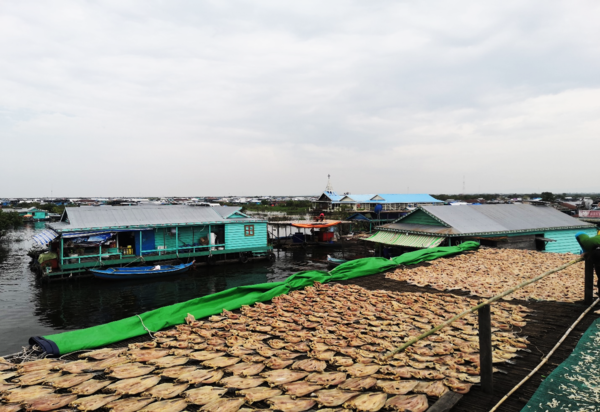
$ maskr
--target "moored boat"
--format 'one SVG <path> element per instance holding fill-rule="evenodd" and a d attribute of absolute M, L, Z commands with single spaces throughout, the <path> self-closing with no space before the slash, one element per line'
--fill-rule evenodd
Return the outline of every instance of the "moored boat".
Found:
<path fill-rule="evenodd" d="M 90 271 L 95 277 L 103 279 L 120 280 L 129 280 L 146 279 L 163 276 L 175 275 L 187 272 L 194 263 L 193 261 L 187 264 L 173 265 L 150 266 L 128 267 L 102 269 L 90 269 Z"/>

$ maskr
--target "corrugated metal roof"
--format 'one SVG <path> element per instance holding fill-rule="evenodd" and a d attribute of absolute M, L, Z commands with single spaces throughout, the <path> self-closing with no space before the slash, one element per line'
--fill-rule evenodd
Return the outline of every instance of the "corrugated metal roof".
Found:
<path fill-rule="evenodd" d="M 336 197 L 329 195 L 327 195 L 334 203 L 360 203 L 385 204 L 398 203 L 402 204 L 429 203 L 443 203 L 443 202 L 434 198 L 428 194 L 350 194 L 342 196 Z M 379 197 L 382 199 L 373 199 Z"/>
<path fill-rule="evenodd" d="M 158 205 L 145 205 L 126 207 L 119 206 L 89 207 L 82 207 L 66 208 L 68 223 L 63 222 L 49 224 L 53 229 L 62 231 L 113 227 L 132 227 L 166 225 L 182 225 L 198 223 L 202 224 L 211 222 L 220 223 L 226 223 L 226 217 L 241 209 L 233 207 L 225 208 L 221 207 L 201 207 L 181 205 L 162 206 Z M 258 221 L 249 217 L 248 221 Z M 238 221 L 247 219 L 234 219 Z"/>
<path fill-rule="evenodd" d="M 378 231 L 375 235 L 363 240 L 390 245 L 399 246 L 405 246 L 417 248 L 431 248 L 439 246 L 445 238 L 437 236 L 415 235 L 382 231 Z"/>
<path fill-rule="evenodd" d="M 381 228 L 397 231 L 410 231 L 454 235 L 500 233 L 504 232 L 513 233 L 535 231 L 569 229 L 594 227 L 594 225 L 580 221 L 550 207 L 525 205 L 503 205 L 451 206 L 421 206 L 420 209 L 450 226 L 450 229 L 438 226 L 403 224 L 401 219 L 396 223 L 384 226 Z"/>

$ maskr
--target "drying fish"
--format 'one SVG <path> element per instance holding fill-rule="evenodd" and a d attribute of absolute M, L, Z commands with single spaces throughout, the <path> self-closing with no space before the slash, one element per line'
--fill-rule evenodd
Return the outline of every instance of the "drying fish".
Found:
<path fill-rule="evenodd" d="M 332 358 L 331 357 L 330 363 L 334 365 L 341 366 L 350 366 L 354 364 L 354 362 L 352 358 L 348 357 L 337 356 Z"/>
<path fill-rule="evenodd" d="M 326 361 L 330 361 L 334 356 L 337 353 L 334 351 L 327 351 L 319 352 L 311 351 L 310 353 L 309 351 L 309 356 L 315 359 Z"/>
<path fill-rule="evenodd" d="M 237 346 L 230 348 L 226 351 L 229 355 L 237 357 L 241 357 L 247 355 L 253 354 L 254 350 L 244 348 Z"/>
<path fill-rule="evenodd" d="M 257 374 L 261 372 L 265 367 L 265 365 L 260 363 L 249 363 L 243 362 L 245 363 L 239 363 L 225 368 L 225 372 L 231 373 L 235 375 L 248 376 L 252 376 Z"/>
<path fill-rule="evenodd" d="M 156 385 L 161 380 L 160 376 L 143 376 L 141 377 L 125 379 L 118 381 L 104 388 L 104 392 L 113 392 L 119 395 L 130 395 L 137 394 L 143 392 Z"/>
<path fill-rule="evenodd" d="M 104 408 L 109 410 L 111 412 L 136 412 L 150 403 L 156 400 L 152 398 L 148 398 L 128 397 L 130 398 L 121 399 L 110 402 L 104 405 Z"/>
<path fill-rule="evenodd" d="M 409 380 L 394 381 L 378 380 L 377 383 L 377 388 L 378 388 L 389 394 L 399 394 L 403 395 L 413 390 L 419 383 L 419 381 Z"/>
<path fill-rule="evenodd" d="M 263 357 L 259 355 L 246 355 L 242 357 L 242 361 L 244 362 L 251 363 L 261 363 L 267 360 Z"/>
<path fill-rule="evenodd" d="M 236 392 L 237 395 L 244 396 L 245 402 L 251 403 L 261 401 L 273 397 L 278 396 L 282 394 L 282 390 L 268 388 L 264 387 L 255 387 L 257 388 L 252 388 L 239 391 Z"/>
<path fill-rule="evenodd" d="M 186 364 L 189 360 L 189 358 L 184 356 L 167 356 L 149 361 L 147 362 L 160 368 L 167 368 Z"/>
<path fill-rule="evenodd" d="M 193 352 L 194 352 L 194 349 L 172 349 L 169 353 L 169 355 L 172 355 L 177 357 L 182 356 L 187 356 Z"/>
<path fill-rule="evenodd" d="M 307 382 L 315 383 L 323 386 L 327 388 L 327 387 L 340 384 L 346 380 L 346 373 L 342 372 L 326 372 L 322 373 L 313 373 L 306 377 Z"/>
<path fill-rule="evenodd" d="M 76 386 L 70 388 L 69 390 L 73 393 L 80 395 L 90 395 L 107 386 L 113 382 L 106 380 L 98 380 L 90 379 Z"/>
<path fill-rule="evenodd" d="M 48 379 L 44 382 L 56 388 L 69 388 L 80 384 L 91 379 L 95 374 L 91 373 L 87 373 L 85 374 L 71 374 L 59 376 L 53 379 Z"/>
<path fill-rule="evenodd" d="M 326 362 L 324 361 L 312 359 L 308 359 L 304 360 L 298 361 L 292 365 L 292 369 L 303 370 L 309 372 L 320 372 L 324 371 L 327 366 Z"/>
<path fill-rule="evenodd" d="M 267 372 L 261 374 L 265 379 L 270 386 L 275 386 L 296 381 L 305 377 L 309 374 L 305 372 L 296 372 L 286 369 L 282 369 L 280 370 L 275 370 Z"/>
<path fill-rule="evenodd" d="M 323 389 L 323 386 L 306 382 L 307 381 L 298 381 L 282 385 L 280 386 L 286 391 L 286 395 L 292 396 L 292 398 L 305 396 L 313 392 L 318 390 Z"/>
<path fill-rule="evenodd" d="M 375 412 L 381 409 L 385 405 L 387 397 L 387 394 L 383 393 L 366 393 L 351 399 L 343 404 L 343 408 L 354 409 L 360 411 L 371 412 Z"/>
<path fill-rule="evenodd" d="M 7 361 L 2 358 L 0 358 L 0 371 L 4 371 L 14 369 L 18 366 L 17 365 L 13 363 Z"/>
<path fill-rule="evenodd" d="M 17 365 L 17 369 L 20 374 L 23 374 L 31 372 L 38 371 L 54 369 L 65 363 L 65 362 L 61 360 L 51 359 L 44 359 L 26 362 L 21 364 Z"/>
<path fill-rule="evenodd" d="M 302 355 L 298 353 L 294 353 L 286 350 L 281 350 L 274 353 L 276 354 L 274 355 L 283 360 L 290 360 L 295 358 L 299 356 L 301 356 Z"/>
<path fill-rule="evenodd" d="M 61 376 L 61 372 L 52 373 L 48 370 L 39 370 L 27 373 L 18 377 L 13 379 L 13 381 L 18 383 L 23 386 L 34 385 L 57 378 L 57 377 Z"/>
<path fill-rule="evenodd" d="M 184 396 L 187 401 L 194 404 L 199 405 L 204 405 L 209 403 L 218 399 L 227 392 L 227 389 L 217 387 L 207 386 L 203 386 L 196 389 L 192 389 L 184 392 Z"/>
<path fill-rule="evenodd" d="M 24 387 L 8 391 L 2 395 L 3 401 L 10 403 L 18 403 L 22 402 L 26 400 L 33 399 L 47 395 L 48 395 L 54 392 L 53 388 L 42 386 L 30 386 L 28 387 Z"/>
<path fill-rule="evenodd" d="M 0 382 L 3 382 L 13 377 L 18 375 L 19 373 L 15 371 L 10 371 L 12 372 L 6 372 L 0 373 Z"/>
<path fill-rule="evenodd" d="M 204 361 L 212 359 L 223 356 L 226 354 L 224 352 L 216 351 L 202 351 L 200 352 L 194 352 L 189 355 L 189 358 L 192 359 L 199 361 Z"/>
<path fill-rule="evenodd" d="M 331 390 L 322 390 L 315 392 L 316 398 L 317 403 L 321 406 L 338 406 L 349 400 L 354 397 L 360 395 L 360 392 L 345 391 L 337 389 Z"/>
<path fill-rule="evenodd" d="M 112 357 L 100 361 L 94 362 L 89 362 L 87 367 L 82 371 L 102 371 L 108 368 L 132 362 L 124 356 L 116 356 Z"/>
<path fill-rule="evenodd" d="M 224 373 L 220 370 L 208 370 L 196 369 L 194 371 L 180 375 L 176 382 L 186 382 L 192 384 L 199 384 L 201 383 L 206 384 L 218 382 L 222 377 Z"/>
<path fill-rule="evenodd" d="M 82 411 L 92 411 L 97 409 L 107 404 L 120 398 L 120 395 L 94 395 L 88 397 L 80 398 L 70 403 L 70 406 L 75 407 Z"/>
<path fill-rule="evenodd" d="M 244 404 L 244 399 L 228 398 L 223 398 L 211 402 L 203 406 L 199 411 L 206 412 L 234 412 L 238 411 L 240 407 Z"/>
<path fill-rule="evenodd" d="M 313 399 L 308 399 L 298 398 L 294 399 L 289 396 L 285 395 L 280 395 L 267 399 L 266 402 L 271 405 L 271 409 L 279 410 L 285 412 L 300 412 L 305 411 L 312 408 L 316 403 Z"/>
<path fill-rule="evenodd" d="M 282 369 L 291 364 L 295 362 L 292 360 L 283 360 L 277 357 L 273 357 L 269 359 L 264 363 L 266 367 L 268 367 L 272 369 Z"/>
<path fill-rule="evenodd" d="M 461 394 L 465 394 L 468 393 L 472 385 L 473 384 L 462 382 L 455 378 L 447 378 L 444 380 L 444 384 L 453 391 Z"/>
<path fill-rule="evenodd" d="M 436 381 L 432 382 L 420 382 L 413 388 L 413 392 L 418 393 L 423 393 L 429 396 L 436 397 L 441 397 L 444 393 L 448 392 L 448 388 L 444 385 L 443 381 Z"/>
<path fill-rule="evenodd" d="M 60 365 L 59 367 L 62 372 L 77 374 L 83 372 L 84 370 L 88 370 L 92 364 L 93 363 L 86 360 L 77 360 L 79 361 L 75 361 Z"/>
<path fill-rule="evenodd" d="M 368 377 L 356 377 L 354 378 L 350 378 L 346 380 L 338 386 L 338 389 L 341 389 L 353 391 L 360 391 L 368 389 L 374 386 L 377 382 L 376 378 Z"/>
<path fill-rule="evenodd" d="M 197 369 L 197 367 L 195 366 L 177 366 L 155 372 L 165 377 L 170 378 L 176 379 L 180 377 L 180 376 L 184 374 L 189 373 Z"/>
<path fill-rule="evenodd" d="M 179 412 L 183 410 L 187 407 L 187 402 L 182 399 L 171 399 L 168 400 L 152 403 L 140 410 L 139 412 Z"/>
<path fill-rule="evenodd" d="M 0 412 L 15 412 L 19 411 L 22 407 L 22 405 L 18 404 L 0 404 Z"/>
<path fill-rule="evenodd" d="M 255 351 L 262 356 L 267 357 L 275 356 L 277 354 L 277 350 L 275 350 L 265 346 L 258 346 L 260 347 L 256 347 Z"/>
<path fill-rule="evenodd" d="M 169 399 L 177 396 L 187 389 L 190 386 L 187 384 L 180 384 L 166 383 L 155 386 L 149 390 L 141 394 L 142 397 L 150 397 L 155 398 L 160 400 L 165 399 Z"/>
<path fill-rule="evenodd" d="M 82 358 L 91 358 L 97 360 L 102 360 L 120 355 L 128 350 L 128 348 L 120 348 L 116 349 L 110 348 L 101 349 L 92 351 L 81 354 L 77 357 Z"/>
<path fill-rule="evenodd" d="M 237 363 L 241 360 L 240 358 L 232 357 L 218 357 L 220 358 L 216 358 L 202 362 L 202 365 L 208 368 L 222 368 L 227 367 L 233 365 Z"/>
<path fill-rule="evenodd" d="M 156 369 L 154 366 L 146 365 L 139 363 L 129 363 L 127 364 L 121 365 L 109 368 L 105 371 L 109 377 L 120 379 L 132 378 L 145 375 L 150 373 Z"/>
<path fill-rule="evenodd" d="M 429 407 L 427 399 L 425 395 L 397 395 L 387 400 L 385 405 L 387 409 L 393 409 L 400 412 L 425 412 Z"/>
<path fill-rule="evenodd" d="M 368 365 L 357 363 L 347 367 L 342 366 L 338 368 L 338 370 L 345 371 L 350 375 L 354 377 L 362 377 L 371 375 L 375 373 L 380 369 L 380 365 Z"/>
<path fill-rule="evenodd" d="M 222 379 L 220 383 L 224 386 L 228 388 L 241 389 L 247 389 L 256 387 L 260 385 L 265 382 L 265 379 L 260 378 L 256 377 L 245 378 L 237 376 L 233 376 Z"/>
<path fill-rule="evenodd" d="M 136 350 L 128 351 L 127 356 L 128 358 L 135 362 L 147 362 L 151 360 L 160 358 L 169 355 L 170 351 L 169 349 L 140 349 Z"/>
<path fill-rule="evenodd" d="M 26 411 L 49 411 L 61 408 L 64 406 L 77 399 L 77 395 L 71 394 L 49 394 L 44 396 L 33 399 L 27 400 L 24 403 Z"/>
<path fill-rule="evenodd" d="M 0 394 L 1 394 L 11 389 L 17 388 L 19 386 L 16 384 L 14 384 L 0 383 Z"/>

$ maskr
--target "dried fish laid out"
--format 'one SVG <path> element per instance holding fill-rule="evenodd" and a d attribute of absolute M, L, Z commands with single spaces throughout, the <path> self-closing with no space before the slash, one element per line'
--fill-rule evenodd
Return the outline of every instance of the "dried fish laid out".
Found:
<path fill-rule="evenodd" d="M 460 290 L 469 292 L 474 296 L 492 297 L 514 286 L 573 260 L 575 256 L 571 254 L 547 253 L 527 250 L 485 248 L 481 248 L 477 251 L 463 254 L 450 258 L 434 260 L 426 266 L 412 267 L 402 267 L 386 275 L 387 278 L 403 281 L 419 286 L 426 286 L 440 290 Z M 571 302 L 584 300 L 584 291 L 583 262 L 580 262 L 502 298 L 506 300 L 514 299 Z"/>
<path fill-rule="evenodd" d="M 479 381 L 478 324 L 476 315 L 468 315 L 441 331 L 388 358 L 381 356 L 415 336 L 480 302 L 476 299 L 448 294 L 404 293 L 376 290 L 372 292 L 358 286 L 316 283 L 311 287 L 273 298 L 271 304 L 259 303 L 241 308 L 240 313 L 225 311 L 220 315 L 201 320 L 188 316 L 185 323 L 168 330 L 157 332 L 151 344 L 143 343 L 120 349 L 104 349 L 84 353 L 81 360 L 70 362 L 42 360 L 16 366 L 7 365 L 1 372 L 7 378 L 0 388 L 4 406 L 45 397 L 46 401 L 31 403 L 37 408 L 54 408 L 70 396 L 69 405 L 83 411 L 90 411 L 102 408 L 114 412 L 156 411 L 180 412 L 193 403 L 201 411 L 236 412 L 250 403 L 252 408 L 302 412 L 316 407 L 374 412 L 383 409 L 420 411 L 428 408 L 427 397 L 440 397 L 449 390 L 465 394 Z M 529 311 L 522 306 L 502 302 L 492 305 L 494 362 L 518 361 L 519 353 L 526 353 L 529 342 L 512 330 L 525 324 Z"/>

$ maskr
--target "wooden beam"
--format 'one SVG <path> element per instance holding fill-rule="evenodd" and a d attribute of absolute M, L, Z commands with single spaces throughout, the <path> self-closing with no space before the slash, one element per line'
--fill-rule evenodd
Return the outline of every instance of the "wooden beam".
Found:
<path fill-rule="evenodd" d="M 584 278 L 585 276 L 585 284 L 584 289 L 585 287 L 584 300 L 586 305 L 590 305 L 593 300 L 593 291 L 594 287 L 593 283 L 594 279 L 594 267 L 593 263 L 589 257 L 585 261 Z"/>
<path fill-rule="evenodd" d="M 484 393 L 489 394 L 493 394 L 493 370 L 492 351 L 491 328 L 491 316 L 490 305 L 488 304 L 478 309 L 479 344 L 480 346 L 480 368 L 481 386 Z"/>
<path fill-rule="evenodd" d="M 452 391 L 448 391 L 437 400 L 426 412 L 447 412 L 451 410 L 462 397 L 463 395 Z"/>

